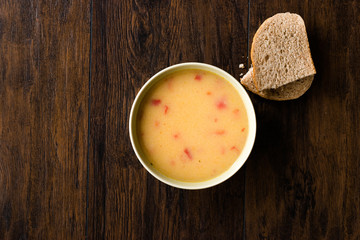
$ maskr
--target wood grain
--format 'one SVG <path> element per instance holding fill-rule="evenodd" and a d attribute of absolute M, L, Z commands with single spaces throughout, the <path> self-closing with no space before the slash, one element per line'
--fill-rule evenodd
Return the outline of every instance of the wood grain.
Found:
<path fill-rule="evenodd" d="M 274 1 L 252 0 L 250 10 L 250 33 L 251 39 L 257 29 L 264 20 L 276 13 L 289 11 L 298 13 L 304 18 L 309 37 L 310 45 L 317 73 L 313 85 L 307 93 L 298 100 L 287 102 L 273 102 L 264 100 L 252 95 L 257 114 L 259 128 L 253 152 L 247 163 L 246 182 L 246 239 L 360 239 L 360 186 L 359 182 L 360 170 L 359 134 L 360 130 L 360 87 L 358 83 L 360 58 L 360 33 L 358 27 L 360 23 L 360 3 L 356 1 Z"/>
<path fill-rule="evenodd" d="M 235 0 L 215 1 L 180 1 L 52 0 L 48 1 L 2 0 L 0 7 L 0 239 L 140 239 L 360 239 L 360 86 L 357 82 L 360 71 L 360 3 L 354 0 L 294 1 Z M 166 186 L 150 176 L 139 163 L 131 147 L 128 132 L 128 121 L 131 104 L 143 84 L 156 72 L 172 64 L 191 61 L 210 63 L 223 69 L 237 78 L 247 69 L 239 69 L 238 64 L 247 62 L 247 35 L 250 43 L 255 32 L 263 21 L 276 13 L 287 11 L 299 13 L 305 21 L 317 74 L 310 90 L 297 101 L 275 102 L 263 99 L 250 93 L 257 115 L 258 130 L 254 149 L 245 166 L 229 180 L 215 187 L 199 191 L 185 191 Z"/>
<path fill-rule="evenodd" d="M 228 71 L 236 77 L 240 74 L 239 64 L 247 62 L 247 2 L 233 1 L 94 1 L 91 94 L 90 132 L 89 237 L 93 239 L 107 238 L 112 239 L 239 239 L 243 238 L 244 171 L 242 170 L 226 183 L 210 189 L 199 191 L 185 191 L 166 186 L 150 176 L 140 164 L 132 150 L 128 134 L 128 121 L 131 105 L 136 94 L 147 80 L 158 71 L 170 65 L 182 62 L 195 61 L 210 63 Z"/>
<path fill-rule="evenodd" d="M 37 1 L 7 0 L 0 3 L 0 201 L 0 239 L 80 239 L 85 237 L 86 211 L 86 163 L 87 149 L 89 46 L 90 33 L 89 24 L 89 1 Z"/>

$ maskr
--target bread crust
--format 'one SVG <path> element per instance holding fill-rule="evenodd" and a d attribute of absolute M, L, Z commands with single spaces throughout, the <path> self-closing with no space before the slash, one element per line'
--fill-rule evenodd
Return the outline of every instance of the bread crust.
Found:
<path fill-rule="evenodd" d="M 309 89 L 312 84 L 314 77 L 314 75 L 309 76 L 290 83 L 276 89 L 269 89 L 261 91 L 258 91 L 255 85 L 253 72 L 253 68 L 250 68 L 248 72 L 241 80 L 241 84 L 248 90 L 266 99 L 278 101 L 294 100 L 300 97 Z"/>

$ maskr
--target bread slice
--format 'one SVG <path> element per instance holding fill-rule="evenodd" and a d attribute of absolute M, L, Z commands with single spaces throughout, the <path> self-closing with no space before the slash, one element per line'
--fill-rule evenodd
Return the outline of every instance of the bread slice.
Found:
<path fill-rule="evenodd" d="M 309 76 L 287 84 L 280 87 L 276 89 L 266 89 L 262 91 L 258 91 L 254 83 L 253 76 L 253 68 L 250 68 L 248 72 L 244 76 L 241 80 L 241 84 L 245 86 L 245 88 L 254 93 L 264 98 L 271 100 L 281 101 L 290 100 L 296 99 L 303 95 L 310 87 L 314 79 L 314 75 Z"/>
<path fill-rule="evenodd" d="M 259 92 L 261 92 L 266 89 L 275 89 L 295 81 L 309 77 L 315 74 L 316 72 L 311 56 L 305 25 L 303 20 L 299 15 L 290 13 L 279 13 L 267 19 L 258 29 L 253 39 L 251 50 L 251 56 L 253 67 L 254 83 Z"/>

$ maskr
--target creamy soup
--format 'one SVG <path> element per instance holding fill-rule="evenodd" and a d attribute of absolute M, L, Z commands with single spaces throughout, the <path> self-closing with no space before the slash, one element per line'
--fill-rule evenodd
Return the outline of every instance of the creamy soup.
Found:
<path fill-rule="evenodd" d="M 168 76 L 152 87 L 143 100 L 139 112 L 137 126 L 137 134 L 146 158 L 152 166 L 165 175 L 176 180 L 190 182 L 197 182 L 211 179 L 225 172 L 239 156 L 244 146 L 248 133 L 248 119 L 244 105 L 238 92 L 231 84 L 219 76 L 209 72 L 200 70 L 182 70 Z"/>

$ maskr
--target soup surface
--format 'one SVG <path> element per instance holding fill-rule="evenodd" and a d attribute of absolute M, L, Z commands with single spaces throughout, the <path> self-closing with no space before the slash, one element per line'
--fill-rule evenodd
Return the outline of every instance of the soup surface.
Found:
<path fill-rule="evenodd" d="M 148 161 L 158 170 L 168 177 L 181 181 L 192 182 L 197 182 L 211 179 L 219 175 L 228 169 L 239 156 L 244 146 L 248 133 L 248 119 L 244 105 L 238 92 L 231 84 L 219 76 L 209 72 L 200 70 L 182 70 L 169 75 L 152 87 L 143 100 L 139 112 L 137 126 L 137 132 L 140 143 Z"/>

